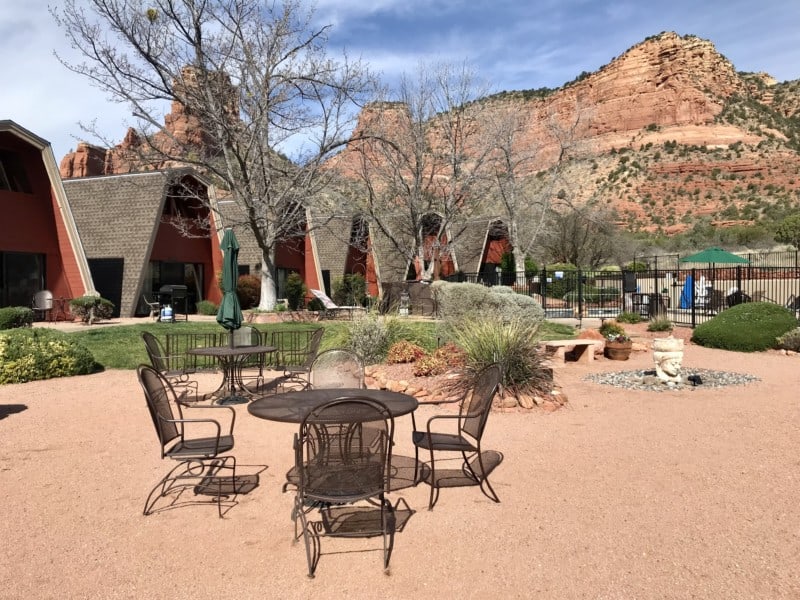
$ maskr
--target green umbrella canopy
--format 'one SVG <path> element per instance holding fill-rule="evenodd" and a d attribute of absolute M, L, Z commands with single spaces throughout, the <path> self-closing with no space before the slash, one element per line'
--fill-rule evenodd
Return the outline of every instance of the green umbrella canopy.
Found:
<path fill-rule="evenodd" d="M 724 264 L 749 264 L 749 260 L 729 252 L 719 247 L 710 247 L 700 252 L 680 259 L 680 263 L 701 263 Z"/>
<path fill-rule="evenodd" d="M 239 244 L 232 229 L 226 229 L 221 244 L 223 252 L 222 279 L 223 297 L 216 318 L 217 322 L 223 327 L 229 330 L 234 330 L 241 327 L 243 318 L 237 294 L 238 262 Z"/>

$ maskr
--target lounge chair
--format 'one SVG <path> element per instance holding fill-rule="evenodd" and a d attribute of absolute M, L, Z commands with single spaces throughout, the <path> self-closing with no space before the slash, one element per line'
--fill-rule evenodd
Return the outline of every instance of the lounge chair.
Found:
<path fill-rule="evenodd" d="M 334 303 L 332 299 L 323 292 L 319 290 L 311 289 L 310 291 L 315 298 L 319 300 L 324 305 L 324 310 L 321 316 L 324 318 L 336 318 L 343 312 L 347 314 L 348 318 L 352 319 L 354 311 L 362 311 L 365 309 L 360 306 L 340 306 Z"/>

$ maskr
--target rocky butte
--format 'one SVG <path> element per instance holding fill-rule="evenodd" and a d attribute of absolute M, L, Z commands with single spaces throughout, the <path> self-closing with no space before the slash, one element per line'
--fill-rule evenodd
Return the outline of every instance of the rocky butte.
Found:
<path fill-rule="evenodd" d="M 771 207 L 797 206 L 800 187 L 800 81 L 778 83 L 766 73 L 740 73 L 710 42 L 695 36 L 665 32 L 642 41 L 593 73 L 585 73 L 557 90 L 504 92 L 481 100 L 486 112 L 511 109 L 518 112 L 524 124 L 517 143 L 520 150 L 536 152 L 536 160 L 530 164 L 529 176 L 551 167 L 561 148 L 552 124 L 560 123 L 560 132 L 569 131 L 569 152 L 563 165 L 560 195 L 578 204 L 592 200 L 614 209 L 620 224 L 627 228 L 676 233 L 685 230 L 702 217 L 719 225 L 752 222 L 768 215 Z M 82 143 L 61 161 L 61 176 L 66 178 L 168 166 L 164 163 L 142 164 L 131 158 L 143 142 L 132 129 L 120 145 L 106 150 Z M 166 119 L 167 135 L 153 144 L 165 144 L 170 134 L 202 146 L 203 138 L 198 125 L 175 103 Z M 386 119 L 386 105 L 365 108 L 356 131 L 365 129 L 378 112 Z M 346 149 L 331 164 L 346 169 L 351 160 Z M 401 122 L 402 115 L 394 114 L 387 120 Z"/>

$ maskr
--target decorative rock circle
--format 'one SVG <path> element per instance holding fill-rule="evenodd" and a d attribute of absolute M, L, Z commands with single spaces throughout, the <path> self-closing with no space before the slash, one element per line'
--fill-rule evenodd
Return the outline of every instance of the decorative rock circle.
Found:
<path fill-rule="evenodd" d="M 663 383 L 656 375 L 655 370 L 641 370 L 599 373 L 589 375 L 584 378 L 585 380 L 627 389 L 658 392 L 669 391 L 692 391 L 704 388 L 715 388 L 733 385 L 745 385 L 752 382 L 759 381 L 758 377 L 746 374 L 702 369 L 683 369 L 682 374 L 682 382 L 671 384 Z"/>

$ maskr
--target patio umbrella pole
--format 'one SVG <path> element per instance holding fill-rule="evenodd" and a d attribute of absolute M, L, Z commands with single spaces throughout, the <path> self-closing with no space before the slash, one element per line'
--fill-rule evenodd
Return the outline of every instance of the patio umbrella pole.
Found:
<path fill-rule="evenodd" d="M 225 230 L 221 244 L 224 254 L 222 268 L 222 279 L 223 297 L 216 318 L 217 322 L 229 332 L 229 347 L 234 348 L 234 337 L 233 332 L 241 327 L 243 318 L 237 294 L 238 262 L 239 245 L 233 230 L 229 228 Z M 236 403 L 247 400 L 235 395 L 234 375 L 231 371 L 230 396 L 226 399 L 222 399 L 219 403 Z"/>

